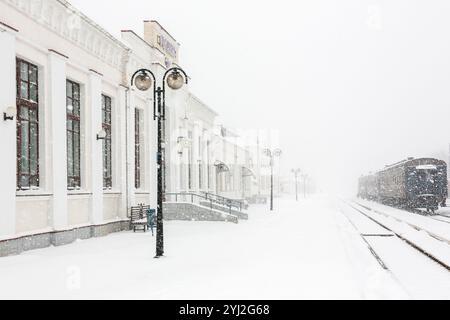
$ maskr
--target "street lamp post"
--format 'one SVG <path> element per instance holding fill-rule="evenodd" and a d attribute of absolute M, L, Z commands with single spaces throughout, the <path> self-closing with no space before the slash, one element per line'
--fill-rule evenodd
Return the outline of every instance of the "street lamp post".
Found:
<path fill-rule="evenodd" d="M 295 176 L 295 185 L 296 199 L 297 203 L 299 199 L 298 196 L 298 177 L 300 173 L 301 175 L 301 170 L 299 169 L 293 169 L 292 172 Z"/>
<path fill-rule="evenodd" d="M 282 153 L 283 152 L 279 149 L 272 150 L 268 149 L 266 149 L 263 151 L 266 156 L 270 158 L 271 176 L 271 193 L 270 210 L 273 211 L 274 190 L 274 169 L 273 171 L 274 163 L 274 158 L 276 157 L 280 157 Z"/>
<path fill-rule="evenodd" d="M 157 150 L 157 167 L 158 171 L 157 184 L 157 188 L 158 192 L 157 197 L 157 225 L 156 254 L 155 258 L 161 258 L 164 254 L 163 212 L 163 201 L 164 197 L 163 182 L 163 163 L 164 159 L 163 150 L 163 124 L 166 119 L 165 100 L 166 86 L 166 82 L 169 87 L 174 90 L 178 90 L 188 83 L 188 75 L 180 68 L 175 67 L 167 70 L 162 79 L 162 86 L 156 86 L 156 78 L 153 72 L 147 69 L 140 69 L 133 74 L 131 81 L 131 86 L 135 85 L 138 90 L 143 91 L 149 91 L 153 86 L 154 116 L 154 120 L 158 121 Z"/>

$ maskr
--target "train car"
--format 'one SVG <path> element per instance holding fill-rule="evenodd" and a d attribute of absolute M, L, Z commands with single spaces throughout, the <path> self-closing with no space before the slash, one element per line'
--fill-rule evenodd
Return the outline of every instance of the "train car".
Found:
<path fill-rule="evenodd" d="M 372 175 L 362 176 L 359 180 L 358 196 L 361 198 L 369 200 L 377 201 L 379 196 L 379 189 L 378 180 L 376 175 L 370 174 Z"/>
<path fill-rule="evenodd" d="M 401 206 L 404 205 L 408 197 L 406 191 L 406 176 L 405 165 L 413 158 L 408 158 L 410 159 L 391 165 L 387 166 L 382 170 L 377 173 L 377 175 L 379 186 L 379 192 L 378 196 L 380 202 L 390 205 L 397 205 Z"/>
<path fill-rule="evenodd" d="M 408 159 L 386 167 L 382 170 L 373 175 L 362 177 L 359 182 L 359 188 L 358 195 L 362 198 L 379 201 L 389 205 L 411 208 L 423 208 L 433 212 L 438 209 L 440 204 L 444 206 L 448 195 L 447 164 L 443 161 L 430 158 L 419 158 L 421 159 L 408 158 Z"/>

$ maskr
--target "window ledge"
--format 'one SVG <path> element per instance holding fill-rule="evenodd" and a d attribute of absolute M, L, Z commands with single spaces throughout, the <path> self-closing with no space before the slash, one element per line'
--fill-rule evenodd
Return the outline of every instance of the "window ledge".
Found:
<path fill-rule="evenodd" d="M 19 193 L 16 193 L 16 198 L 25 200 L 28 199 L 36 199 L 47 200 L 52 198 L 53 196 L 54 195 L 50 193 L 38 192 L 33 192 L 35 193 L 28 192 L 24 193 L 23 192 Z"/>
<path fill-rule="evenodd" d="M 82 190 L 68 190 L 67 193 L 68 196 L 86 195 L 92 195 L 92 193 L 88 191 Z"/>
<path fill-rule="evenodd" d="M 135 190 L 134 193 L 137 194 L 142 194 L 140 195 L 145 194 L 150 194 L 150 191 L 148 190 L 137 189 L 139 190 Z"/>
<path fill-rule="evenodd" d="M 44 190 L 39 189 L 35 189 L 33 190 L 24 190 L 16 191 L 16 197 L 48 197 L 53 196 L 53 194 Z"/>
<path fill-rule="evenodd" d="M 114 190 L 104 189 L 103 192 L 104 195 L 118 195 L 123 193 L 119 190 Z"/>

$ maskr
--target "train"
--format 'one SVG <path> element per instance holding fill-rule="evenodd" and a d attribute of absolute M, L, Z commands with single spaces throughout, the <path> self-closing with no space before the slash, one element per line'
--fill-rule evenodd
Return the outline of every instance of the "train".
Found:
<path fill-rule="evenodd" d="M 429 212 L 434 213 L 440 206 L 445 207 L 448 194 L 448 188 L 447 165 L 445 161 L 431 158 L 410 158 L 388 166 L 378 172 L 360 177 L 358 185 L 358 197 L 364 199 L 370 200 L 393 206 L 411 209 L 425 209 Z"/>

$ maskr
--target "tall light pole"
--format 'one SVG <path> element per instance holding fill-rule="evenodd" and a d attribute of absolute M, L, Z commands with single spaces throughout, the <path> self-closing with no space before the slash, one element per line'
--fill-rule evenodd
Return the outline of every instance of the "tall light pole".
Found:
<path fill-rule="evenodd" d="M 274 169 L 273 171 L 274 163 L 274 158 L 276 157 L 280 157 L 282 153 L 283 152 L 279 149 L 272 150 L 268 149 L 264 149 L 263 151 L 266 156 L 270 158 L 271 176 L 271 195 L 270 210 L 273 211 L 274 190 Z"/>
<path fill-rule="evenodd" d="M 153 72 L 147 69 L 141 69 L 135 72 L 131 80 L 131 86 L 135 85 L 138 90 L 143 91 L 149 91 L 153 86 L 154 114 L 154 120 L 158 120 L 158 129 L 157 144 L 158 148 L 157 157 L 157 168 L 158 172 L 157 183 L 157 188 L 158 192 L 157 197 L 157 227 L 156 250 L 156 254 L 155 258 L 161 258 L 164 254 L 163 214 L 163 203 L 164 199 L 163 178 L 164 170 L 163 166 L 164 160 L 163 150 L 162 146 L 163 142 L 163 124 L 166 119 L 165 101 L 166 83 L 172 90 L 178 90 L 188 83 L 188 76 L 182 69 L 176 67 L 167 70 L 162 79 L 162 85 L 157 86 L 156 82 L 156 78 Z"/>
<path fill-rule="evenodd" d="M 295 176 L 295 185 L 296 199 L 297 203 L 299 199 L 298 194 L 298 177 L 300 173 L 301 175 L 301 170 L 299 169 L 293 169 L 292 172 Z"/>

